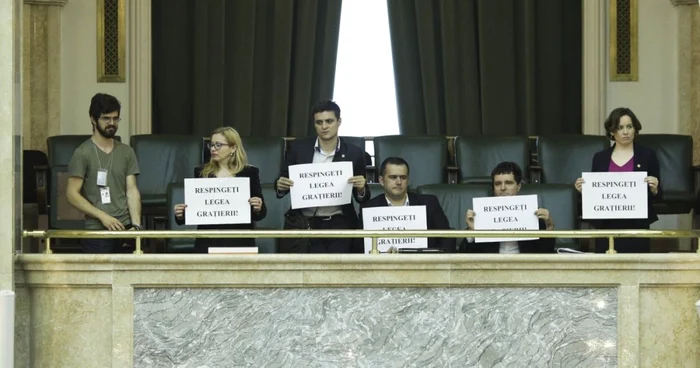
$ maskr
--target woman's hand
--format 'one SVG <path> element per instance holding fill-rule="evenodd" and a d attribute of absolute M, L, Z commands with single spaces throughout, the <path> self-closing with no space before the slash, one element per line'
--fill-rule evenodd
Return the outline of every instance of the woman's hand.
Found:
<path fill-rule="evenodd" d="M 257 213 L 261 211 L 263 203 L 262 199 L 258 197 L 251 197 L 249 200 L 249 204 L 252 206 L 253 210 L 253 211 Z"/>
<path fill-rule="evenodd" d="M 583 178 L 577 178 L 575 184 L 575 189 L 579 192 L 581 192 L 582 186 L 584 183 L 584 182 Z"/>
<path fill-rule="evenodd" d="M 647 176 L 644 180 L 648 185 L 653 195 L 656 195 L 658 192 L 658 188 L 659 182 L 658 178 L 651 176 Z"/>
<path fill-rule="evenodd" d="M 174 211 L 176 218 L 181 219 L 184 217 L 184 213 L 185 209 L 187 206 L 186 204 L 178 204 L 174 206 Z"/>

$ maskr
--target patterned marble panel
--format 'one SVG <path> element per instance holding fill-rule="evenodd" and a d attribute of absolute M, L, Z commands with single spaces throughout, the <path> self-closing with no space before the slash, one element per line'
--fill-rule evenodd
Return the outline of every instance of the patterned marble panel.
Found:
<path fill-rule="evenodd" d="M 268 288 L 262 289 L 195 288 L 191 289 L 135 289 L 134 294 L 134 367 L 477 367 L 617 367 L 617 290 L 613 288 Z"/>

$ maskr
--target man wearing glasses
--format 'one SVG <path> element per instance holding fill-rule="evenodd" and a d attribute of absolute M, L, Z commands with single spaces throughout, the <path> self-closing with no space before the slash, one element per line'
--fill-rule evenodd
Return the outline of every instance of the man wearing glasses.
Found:
<path fill-rule="evenodd" d="M 92 98 L 89 110 L 89 115 L 93 131 L 93 135 L 76 149 L 69 163 L 66 195 L 69 203 L 85 214 L 85 230 L 106 230 L 117 231 L 129 229 L 141 230 L 141 202 L 136 180 L 139 170 L 135 153 L 131 147 L 114 139 L 120 120 L 121 103 L 113 96 L 99 93 Z M 124 251 L 122 239 L 83 239 L 82 248 L 84 253 L 118 253 Z"/>

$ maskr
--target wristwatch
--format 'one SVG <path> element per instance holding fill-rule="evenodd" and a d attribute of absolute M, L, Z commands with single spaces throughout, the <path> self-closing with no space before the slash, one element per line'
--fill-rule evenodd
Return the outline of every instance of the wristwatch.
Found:
<path fill-rule="evenodd" d="M 132 227 L 136 230 L 143 230 L 143 229 L 140 225 L 132 224 Z"/>

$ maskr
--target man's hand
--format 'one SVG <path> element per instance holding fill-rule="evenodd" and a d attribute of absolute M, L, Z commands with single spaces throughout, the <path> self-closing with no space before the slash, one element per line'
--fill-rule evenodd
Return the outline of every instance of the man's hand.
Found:
<path fill-rule="evenodd" d="M 124 226 L 120 221 L 113 217 L 106 214 L 104 216 L 99 219 L 105 228 L 106 228 L 111 231 L 119 231 L 126 230 Z"/>
<path fill-rule="evenodd" d="M 348 179 L 348 183 L 352 184 L 353 188 L 357 189 L 358 191 L 363 190 L 366 184 L 366 180 L 364 176 L 360 175 L 356 176 L 354 176 Z"/>
<path fill-rule="evenodd" d="M 474 222 L 475 212 L 471 209 L 469 209 L 466 214 L 465 221 L 469 230 L 474 230 Z"/>
<path fill-rule="evenodd" d="M 548 209 L 540 208 L 535 211 L 535 215 L 536 215 L 538 219 L 540 219 L 544 221 L 546 225 L 546 230 L 552 230 L 554 229 L 554 225 L 549 213 Z"/>
<path fill-rule="evenodd" d="M 280 177 L 277 181 L 277 183 L 276 188 L 278 192 L 286 192 L 290 190 L 290 189 L 294 184 L 294 182 L 288 178 L 284 177 Z"/>

